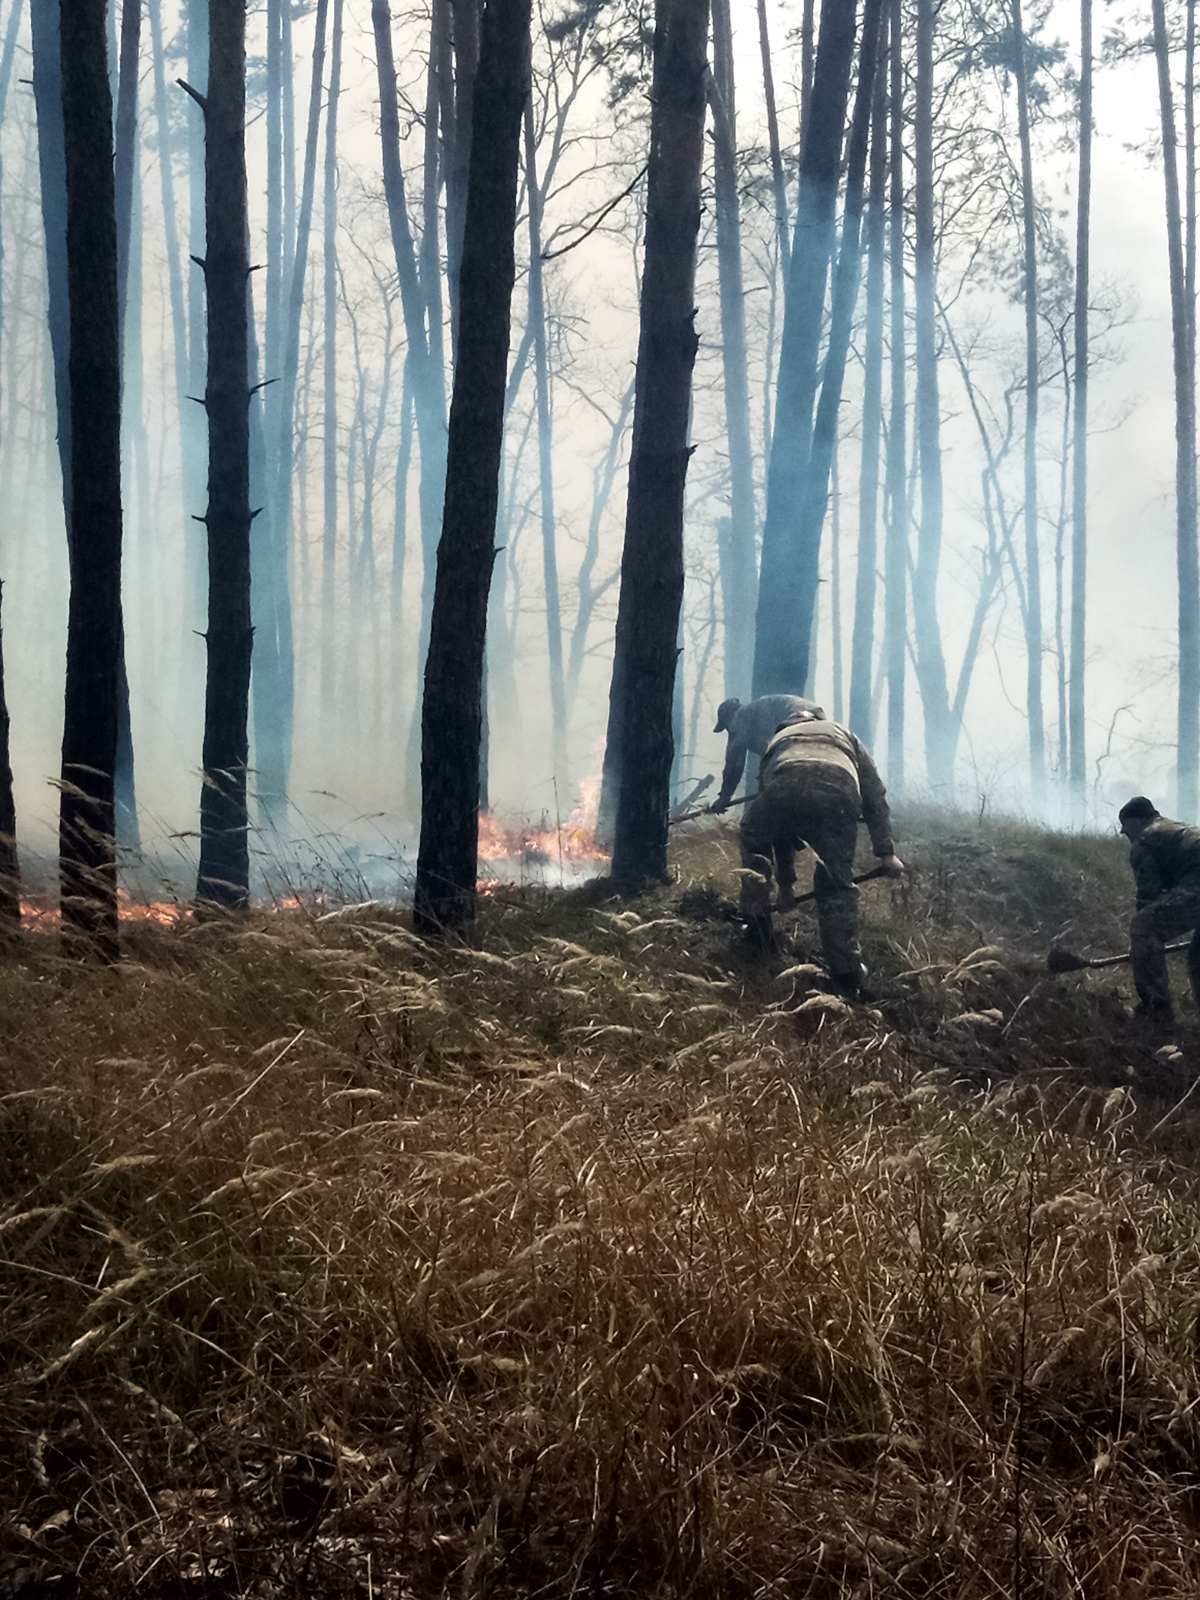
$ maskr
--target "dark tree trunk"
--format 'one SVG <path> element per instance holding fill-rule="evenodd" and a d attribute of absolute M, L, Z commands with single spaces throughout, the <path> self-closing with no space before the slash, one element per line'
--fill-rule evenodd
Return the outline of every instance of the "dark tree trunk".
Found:
<path fill-rule="evenodd" d="M 815 11 L 815 0 L 803 0 L 800 26 L 801 60 L 799 142 L 803 162 L 812 111 L 815 76 L 816 48 Z M 826 17 L 826 11 L 823 3 L 822 16 L 822 36 Z M 851 10 L 856 0 L 851 0 Z"/>
<path fill-rule="evenodd" d="M 124 0 L 121 17 L 119 81 L 116 112 L 114 173 L 117 239 L 118 307 L 121 349 L 126 367 L 141 360 L 140 349 L 126 338 L 128 293 L 134 221 L 136 142 L 142 8 L 143 0 Z M 122 646 L 116 786 L 116 814 L 118 843 L 134 849 L 140 844 L 126 653 L 123 640 Z M 126 407 L 127 454 L 131 454 L 140 422 L 140 414 Z"/>
<path fill-rule="evenodd" d="M 605 765 L 616 796 L 612 876 L 619 885 L 630 889 L 666 878 L 674 687 L 683 581 L 683 521 L 693 369 L 698 346 L 694 301 L 696 247 L 700 220 L 709 0 L 657 0 L 645 241 L 633 437 Z"/>
<path fill-rule="evenodd" d="M 1178 618 L 1178 722 L 1177 815 L 1194 817 L 1200 804 L 1200 578 L 1197 555 L 1197 517 L 1195 361 L 1192 321 L 1187 302 L 1185 261 L 1177 155 L 1176 123 L 1170 72 L 1170 47 L 1164 0 L 1152 0 L 1154 44 L 1158 70 L 1172 315 L 1175 397 Z"/>
<path fill-rule="evenodd" d="M 796 542 L 804 484 L 812 443 L 813 404 L 817 388 L 821 326 L 829 264 L 835 241 L 837 192 L 856 29 L 857 0 L 823 0 L 821 32 L 812 92 L 812 104 L 802 158 L 797 220 L 785 304 L 774 429 L 769 458 L 767 502 L 757 606 L 753 693 L 800 692 L 808 667 L 808 638 L 800 639 L 797 623 L 802 611 L 802 566 Z"/>
<path fill-rule="evenodd" d="M 474 83 L 478 67 L 480 44 L 480 0 L 454 0 L 450 7 L 453 44 L 453 118 L 447 119 L 450 133 L 446 170 L 446 219 L 447 279 L 450 300 L 452 360 L 457 363 L 460 310 L 460 286 L 469 166 L 473 132 Z M 449 82 L 443 84 L 443 93 L 449 93 Z"/>
<path fill-rule="evenodd" d="M 440 293 L 436 295 L 436 313 L 432 304 L 438 276 L 436 200 L 437 190 L 436 128 L 426 131 L 432 170 L 428 175 L 426 211 L 430 212 L 428 193 L 433 190 L 432 213 L 426 216 L 425 245 L 432 245 L 433 268 L 422 276 L 410 224 L 400 150 L 397 79 L 391 33 L 391 14 L 388 0 L 373 0 L 372 10 L 380 96 L 380 125 L 383 182 L 408 349 L 408 364 L 420 458 L 419 505 L 423 573 L 418 660 L 426 658 L 439 532 L 442 523 L 446 478 L 447 433 Z M 415 764 L 420 698 L 413 722 L 406 771 Z M 430 94 L 426 107 L 436 113 L 436 95 Z"/>
<path fill-rule="evenodd" d="M 916 665 L 924 715 L 927 776 L 931 785 L 945 796 L 952 788 L 953 725 L 938 608 L 938 589 L 943 529 L 943 487 L 937 333 L 937 287 L 933 104 L 934 76 L 934 40 L 938 11 L 937 0 L 918 0 L 916 38 L 915 174 L 916 251 L 915 270 L 916 422 L 921 478 L 921 516 L 913 583 Z"/>
<path fill-rule="evenodd" d="M 207 518 L 209 586 L 200 860 L 197 895 L 202 905 L 241 910 L 249 901 L 247 782 L 249 698 L 252 650 L 249 470 L 249 387 L 247 203 L 245 141 L 245 8 L 243 0 L 209 0 L 210 64 L 207 95 L 202 99 L 205 133 L 206 289 L 208 369 L 205 403 L 209 432 L 209 486 Z"/>
<path fill-rule="evenodd" d="M 4 672 L 3 633 L 0 627 L 0 935 L 13 932 L 20 924 L 20 882 L 16 830 L 16 817 L 10 754 L 10 721 L 6 696 Z"/>
<path fill-rule="evenodd" d="M 842 238 L 833 284 L 829 337 L 807 468 L 802 479 L 797 537 L 799 576 L 799 608 L 793 620 L 794 649 L 803 668 L 802 683 L 810 682 L 810 656 L 816 636 L 816 618 L 822 535 L 829 495 L 830 474 L 836 450 L 841 399 L 861 277 L 861 228 L 865 178 L 877 61 L 882 0 L 865 0 L 858 80 L 849 143 Z"/>
<path fill-rule="evenodd" d="M 68 537 L 70 585 L 60 819 L 61 893 L 64 931 L 92 942 L 99 952 L 114 958 L 118 948 L 117 893 L 114 830 L 114 787 L 122 658 L 121 565 L 120 371 L 111 95 L 106 65 L 105 0 L 61 0 L 61 116 L 65 173 L 67 282 L 69 314 L 70 516 Z"/>
<path fill-rule="evenodd" d="M 903 789 L 905 766 L 906 662 L 909 525 L 910 516 L 907 470 L 907 402 L 905 234 L 903 17 L 902 0 L 890 0 L 890 195 L 889 206 L 890 260 L 890 416 L 887 446 L 887 468 L 889 509 L 885 557 L 884 665 L 888 708 L 888 784 L 897 795 Z"/>
<path fill-rule="evenodd" d="M 729 455 L 730 503 L 723 585 L 725 696 L 749 697 L 752 671 L 756 565 L 755 535 L 756 523 L 748 372 L 737 149 L 735 83 L 730 0 L 712 0 L 715 197 L 725 413 Z"/>
<path fill-rule="evenodd" d="M 487 0 L 483 14 L 461 264 L 459 343 L 450 416 L 445 499 L 422 709 L 422 816 L 414 905 L 415 926 L 428 937 L 467 930 L 474 918 L 477 868 L 482 689 L 488 596 L 492 572 L 515 263 L 516 193 L 521 121 L 529 86 L 530 0 Z"/>
<path fill-rule="evenodd" d="M 1079 113 L 1079 166 L 1077 207 L 1074 334 L 1073 507 L 1070 623 L 1069 730 L 1069 777 L 1075 815 L 1082 816 L 1086 786 L 1086 728 L 1085 715 L 1088 528 L 1087 521 L 1088 463 L 1090 236 L 1093 77 L 1092 0 L 1081 0 L 1081 63 Z"/>
<path fill-rule="evenodd" d="M 538 180 L 532 96 L 526 105 L 524 143 L 530 250 L 528 277 L 528 314 L 532 330 L 537 417 L 543 564 L 543 586 L 548 646 L 552 741 L 551 753 L 555 777 L 564 795 L 569 789 L 566 696 L 561 610 L 557 562 L 557 534 L 553 466 L 553 424 L 550 392 L 549 347 L 544 284 L 541 229 L 543 197 Z"/>
<path fill-rule="evenodd" d="M 878 544 L 878 521 L 882 427 L 885 248 L 888 143 L 886 76 L 882 59 L 876 67 L 866 234 L 867 276 L 861 466 L 859 492 L 859 530 L 851 659 L 849 725 L 867 743 L 873 742 L 873 691 Z"/>

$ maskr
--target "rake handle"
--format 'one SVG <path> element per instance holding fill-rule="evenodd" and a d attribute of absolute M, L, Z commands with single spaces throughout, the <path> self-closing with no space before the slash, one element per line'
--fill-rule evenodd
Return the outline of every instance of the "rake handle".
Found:
<path fill-rule="evenodd" d="M 1131 952 L 1126 952 L 1119 955 L 1103 958 L 1091 958 L 1086 960 L 1085 964 L 1088 969 L 1095 969 L 1108 968 L 1125 964 L 1131 960 Z M 1191 942 L 1189 938 L 1164 945 L 1165 954 L 1187 949 Z"/>

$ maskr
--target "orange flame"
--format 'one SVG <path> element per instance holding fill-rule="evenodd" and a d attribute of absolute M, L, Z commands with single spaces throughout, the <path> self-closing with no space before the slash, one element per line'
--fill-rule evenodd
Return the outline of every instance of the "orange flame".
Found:
<path fill-rule="evenodd" d="M 609 865 L 609 855 L 598 839 L 596 831 L 600 780 L 593 778 L 582 783 L 580 800 L 567 819 L 557 826 L 539 826 L 501 821 L 487 813 L 480 813 L 478 853 L 481 864 L 505 864 L 511 877 L 532 866 L 553 869 L 558 865 L 569 866 L 573 872 L 603 872 Z M 485 893 L 494 886 L 494 876 L 482 876 L 478 888 Z"/>

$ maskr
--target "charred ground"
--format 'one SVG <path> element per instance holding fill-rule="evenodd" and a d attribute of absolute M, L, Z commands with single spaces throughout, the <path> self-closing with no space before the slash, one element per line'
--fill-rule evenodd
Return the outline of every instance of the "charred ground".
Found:
<path fill-rule="evenodd" d="M 256 915 L 245 928 L 132 926 L 122 967 L 98 975 L 61 964 L 51 935 L 31 934 L 0 972 L 1 1595 L 940 1595 L 1190 1596 L 1198 1589 L 1200 1193 L 1190 1101 L 1195 1042 L 1191 1012 L 1174 1059 L 1126 1032 L 1120 975 L 1048 980 L 1041 961 L 1052 938 L 1119 951 L 1130 893 L 1121 843 L 929 813 L 903 818 L 912 888 L 864 890 L 865 944 L 878 998 L 853 1011 L 820 991 L 809 915 L 798 916 L 791 947 L 766 964 L 743 949 L 730 916 L 736 834 L 707 825 L 676 841 L 677 885 L 629 905 L 589 892 L 497 896 L 485 907 L 479 949 L 428 951 L 386 906 Z"/>

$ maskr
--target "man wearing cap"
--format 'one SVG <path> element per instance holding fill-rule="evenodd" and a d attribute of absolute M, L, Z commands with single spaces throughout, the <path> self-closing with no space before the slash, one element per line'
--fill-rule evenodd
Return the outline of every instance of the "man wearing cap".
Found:
<path fill-rule="evenodd" d="M 1136 910 L 1129 927 L 1133 977 L 1139 1001 L 1136 1014 L 1152 1022 L 1168 1026 L 1174 1019 L 1164 945 L 1167 940 L 1187 931 L 1193 932 L 1188 952 L 1189 976 L 1194 1000 L 1200 1010 L 1200 829 L 1162 817 L 1147 796 L 1134 796 L 1119 811 L 1120 831 L 1130 840 L 1130 863 L 1135 878 Z"/>
<path fill-rule="evenodd" d="M 728 733 L 726 756 L 719 795 L 709 808 L 711 813 L 720 814 L 726 811 L 742 779 L 748 753 L 761 758 L 774 733 L 788 718 L 803 710 L 825 714 L 812 702 L 802 697 L 788 694 L 762 696 L 744 705 L 738 698 L 726 699 L 718 708 L 714 733 Z"/>
<path fill-rule="evenodd" d="M 888 876 L 900 877 L 905 868 L 895 853 L 885 787 L 869 754 L 851 731 L 825 717 L 819 710 L 795 711 L 768 743 L 760 773 L 760 793 L 745 812 L 741 827 L 742 875 L 742 912 L 752 941 L 765 945 L 771 943 L 771 856 L 778 865 L 780 909 L 788 909 L 794 901 L 795 841 L 802 840 L 818 858 L 814 879 L 819 932 L 829 972 L 840 987 L 855 994 L 866 976 L 859 950 L 857 892 L 852 880 L 859 819 L 866 821 L 874 850 Z"/>

